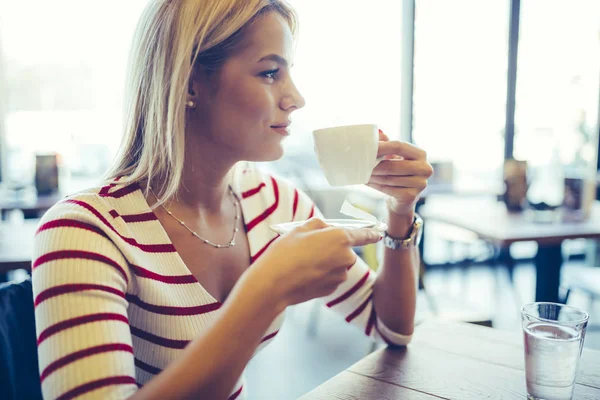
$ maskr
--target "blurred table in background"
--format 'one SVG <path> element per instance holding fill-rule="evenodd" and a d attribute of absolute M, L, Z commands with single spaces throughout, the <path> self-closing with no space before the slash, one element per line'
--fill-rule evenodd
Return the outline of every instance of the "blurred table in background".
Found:
<path fill-rule="evenodd" d="M 61 199 L 65 196 L 61 194 L 51 194 L 53 195 L 35 196 L 29 196 L 17 197 L 15 196 L 0 198 L 0 211 L 2 220 L 6 220 L 9 212 L 16 210 L 20 210 L 25 218 L 40 218 L 44 213 Z"/>
<path fill-rule="evenodd" d="M 6 279 L 6 274 L 11 271 L 19 269 L 23 269 L 30 270 L 33 251 L 33 241 L 35 233 L 39 220 L 26 220 L 21 222 L 7 223 L 9 222 L 0 222 L 0 278 Z"/>
<path fill-rule="evenodd" d="M 512 243 L 526 241 L 535 241 L 538 245 L 538 250 L 535 257 L 536 275 L 536 301 L 559 301 L 560 272 L 563 260 L 561 246 L 563 241 L 569 239 L 589 238 L 594 239 L 600 238 L 600 202 L 595 201 L 589 220 L 582 222 L 569 222 L 557 221 L 550 223 L 541 223 L 533 222 L 523 213 L 511 213 L 507 211 L 505 205 L 494 198 L 458 198 L 451 201 L 425 204 L 420 209 L 421 216 L 426 220 L 441 222 L 471 231 L 492 244 L 498 248 L 507 249 Z"/>
<path fill-rule="evenodd" d="M 9 215 L 12 211 L 20 211 L 26 219 L 33 218 L 39 218 L 49 209 L 55 204 L 69 194 L 78 192 L 87 188 L 98 187 L 104 185 L 99 177 L 72 177 L 64 180 L 58 193 L 43 195 L 38 195 L 35 186 L 28 184 L 17 185 L 15 184 L 0 184 L 0 211 L 2 220 L 6 220 Z"/>

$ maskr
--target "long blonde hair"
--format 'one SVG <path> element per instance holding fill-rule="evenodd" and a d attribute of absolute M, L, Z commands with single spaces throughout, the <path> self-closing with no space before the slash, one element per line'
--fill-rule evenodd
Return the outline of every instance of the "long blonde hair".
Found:
<path fill-rule="evenodd" d="M 185 112 L 189 81 L 196 67 L 201 66 L 210 72 L 217 71 L 229 55 L 241 42 L 245 28 L 263 14 L 270 11 L 278 12 L 288 23 L 295 36 L 297 29 L 297 18 L 290 6 L 283 0 L 150 0 L 139 21 L 134 35 L 129 61 L 126 90 L 123 140 L 116 158 L 106 177 L 110 182 L 121 176 L 119 183 L 145 182 L 144 190 L 147 194 L 150 186 L 162 203 L 175 197 L 181 182 L 184 163 L 185 129 Z"/>

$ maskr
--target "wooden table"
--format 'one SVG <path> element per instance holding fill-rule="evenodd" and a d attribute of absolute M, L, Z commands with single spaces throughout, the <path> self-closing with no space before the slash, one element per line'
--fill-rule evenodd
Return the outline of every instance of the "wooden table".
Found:
<path fill-rule="evenodd" d="M 488 198 L 468 199 L 462 198 L 434 203 L 430 201 L 420 209 L 421 216 L 426 220 L 438 221 L 471 231 L 499 248 L 507 249 L 512 243 L 523 241 L 534 241 L 538 243 L 538 249 L 535 259 L 536 271 L 536 301 L 559 302 L 560 271 L 562 264 L 562 258 L 561 245 L 564 240 L 582 238 L 600 238 L 600 202 L 596 201 L 593 207 L 590 219 L 585 222 L 563 222 L 543 223 L 533 222 L 523 213 L 509 213 L 503 204 L 495 199 Z"/>
<path fill-rule="evenodd" d="M 429 321 L 417 327 L 413 340 L 406 348 L 390 348 L 378 350 L 302 397 L 302 400 L 347 400 L 372 399 L 382 400 L 403 399 L 411 400 L 434 399 L 526 399 L 526 389 L 522 335 L 518 332 L 512 333 L 465 323 Z M 575 388 L 574 399 L 600 399 L 600 351 L 584 349 Z"/>
<path fill-rule="evenodd" d="M 17 269 L 25 269 L 29 270 L 31 266 L 31 259 L 33 251 L 33 240 L 36 228 L 40 220 L 26 220 L 20 223 L 0 222 L 0 274 L 5 274 L 9 271 Z"/>

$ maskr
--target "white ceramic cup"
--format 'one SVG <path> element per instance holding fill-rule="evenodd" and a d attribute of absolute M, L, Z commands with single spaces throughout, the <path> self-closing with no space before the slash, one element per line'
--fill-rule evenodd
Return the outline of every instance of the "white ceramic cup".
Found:
<path fill-rule="evenodd" d="M 374 168 L 382 160 L 377 158 L 379 139 L 378 126 L 374 124 L 365 124 L 361 125 L 354 125 L 342 126 L 320 129 L 313 131 L 315 150 L 320 165 L 329 184 L 333 186 L 340 186 L 366 184 L 369 180 Z"/>

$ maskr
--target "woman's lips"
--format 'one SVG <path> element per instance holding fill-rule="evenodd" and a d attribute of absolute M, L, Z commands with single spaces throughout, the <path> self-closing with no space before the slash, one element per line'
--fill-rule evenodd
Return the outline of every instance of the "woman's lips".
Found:
<path fill-rule="evenodd" d="M 271 128 L 281 135 L 283 136 L 287 136 L 290 134 L 289 127 L 287 126 L 272 126 Z"/>

